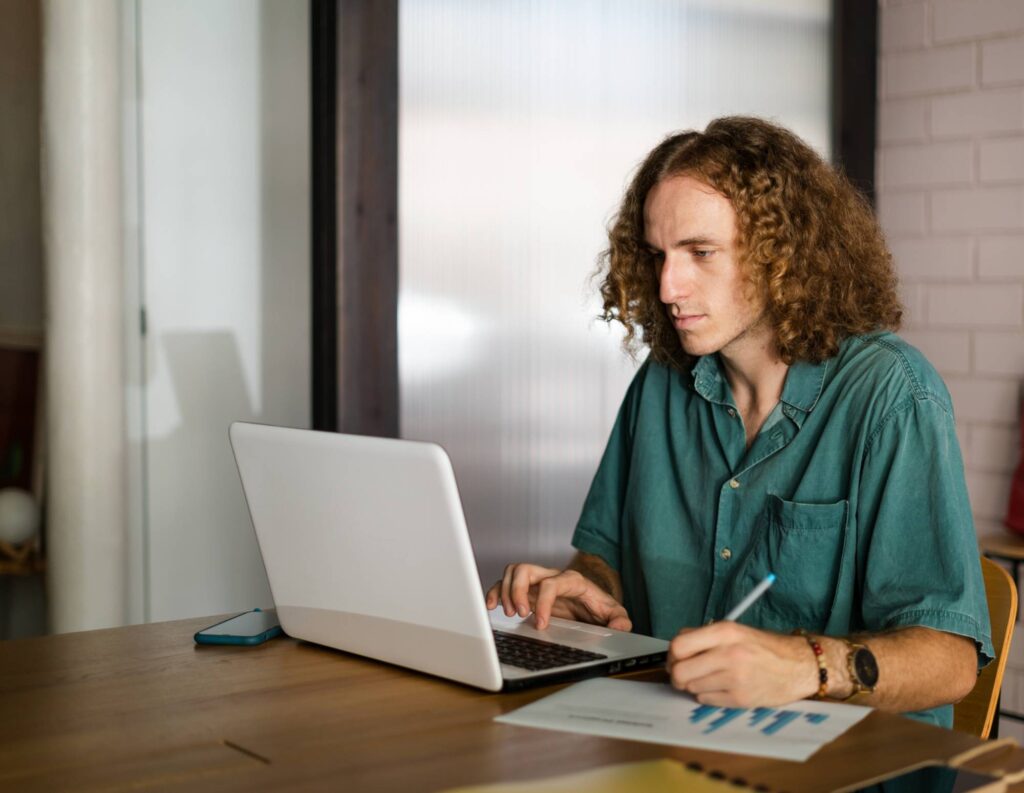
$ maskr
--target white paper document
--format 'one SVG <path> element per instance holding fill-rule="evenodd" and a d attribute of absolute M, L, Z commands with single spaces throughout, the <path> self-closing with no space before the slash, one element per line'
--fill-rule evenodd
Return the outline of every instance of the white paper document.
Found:
<path fill-rule="evenodd" d="M 578 683 L 496 719 L 502 723 L 633 740 L 800 761 L 805 760 L 821 747 L 839 736 L 871 712 L 872 708 L 815 701 L 802 701 L 785 706 L 747 709 L 700 705 L 691 695 L 675 690 L 668 684 L 598 678 Z"/>

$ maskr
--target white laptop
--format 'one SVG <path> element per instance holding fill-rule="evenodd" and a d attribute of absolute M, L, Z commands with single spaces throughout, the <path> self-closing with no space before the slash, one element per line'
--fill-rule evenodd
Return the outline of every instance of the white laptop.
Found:
<path fill-rule="evenodd" d="M 615 672 L 664 663 L 668 642 L 555 617 L 544 631 L 533 628 L 533 619 L 506 618 L 500 608 L 487 612 L 450 459 L 439 445 L 239 423 L 230 426 L 230 438 L 281 625 L 290 636 L 495 691 Z"/>

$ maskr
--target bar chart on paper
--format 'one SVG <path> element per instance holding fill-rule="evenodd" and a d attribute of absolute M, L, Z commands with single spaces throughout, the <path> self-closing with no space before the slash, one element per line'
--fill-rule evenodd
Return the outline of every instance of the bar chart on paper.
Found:
<path fill-rule="evenodd" d="M 785 731 L 786 726 L 801 719 L 816 725 L 824 723 L 829 717 L 828 713 L 811 712 L 763 707 L 754 709 L 724 708 L 707 705 L 699 705 L 690 714 L 690 721 L 694 724 L 704 724 L 702 731 L 705 735 L 711 734 L 737 719 L 744 719 L 748 727 L 759 729 L 764 735 L 771 736 Z"/>
<path fill-rule="evenodd" d="M 667 684 L 608 679 L 595 679 L 579 683 L 496 719 L 504 723 L 634 740 L 796 760 L 804 760 L 825 744 L 836 738 L 867 715 L 871 708 L 821 702 L 803 701 L 780 707 L 736 708 L 701 705 L 692 696 L 674 690 Z"/>

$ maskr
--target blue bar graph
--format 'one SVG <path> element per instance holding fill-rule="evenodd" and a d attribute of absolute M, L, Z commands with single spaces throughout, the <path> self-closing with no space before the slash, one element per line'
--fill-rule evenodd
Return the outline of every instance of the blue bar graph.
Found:
<path fill-rule="evenodd" d="M 742 714 L 746 712 L 746 709 L 740 708 L 724 708 L 721 714 L 714 721 L 713 720 L 703 732 L 705 734 L 710 734 L 725 726 Z"/>
<path fill-rule="evenodd" d="M 699 723 L 719 710 L 717 706 L 702 705 L 698 707 L 691 713 L 690 718 L 691 723 Z"/>
<path fill-rule="evenodd" d="M 759 707 L 752 709 L 722 707 L 709 705 L 699 705 L 689 714 L 689 721 L 693 724 L 706 724 L 701 732 L 706 735 L 716 732 L 745 714 L 745 728 L 757 729 L 765 735 L 772 736 L 781 732 L 789 725 L 802 718 L 808 723 L 814 725 L 823 724 L 829 717 L 829 713 L 807 712 L 796 710 L 780 710 L 770 707 Z"/>
<path fill-rule="evenodd" d="M 781 730 L 790 723 L 798 718 L 802 714 L 798 711 L 778 711 L 775 715 L 774 721 L 761 731 L 766 735 L 773 735 Z"/>

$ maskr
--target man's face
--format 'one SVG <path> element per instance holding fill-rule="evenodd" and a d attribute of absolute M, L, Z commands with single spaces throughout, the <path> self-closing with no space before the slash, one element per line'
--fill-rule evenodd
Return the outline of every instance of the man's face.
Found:
<path fill-rule="evenodd" d="M 697 356 L 720 352 L 727 357 L 741 354 L 744 348 L 763 349 L 770 332 L 764 321 L 764 300 L 753 300 L 746 295 L 749 289 L 743 277 L 738 259 L 736 214 L 729 200 L 706 184 L 689 176 L 674 176 L 661 181 L 649 192 L 644 209 L 645 238 L 650 249 L 656 256 L 660 286 L 660 299 L 664 303 L 686 353 Z"/>

